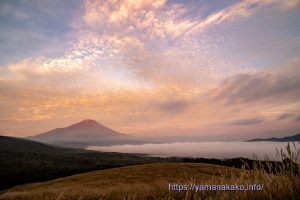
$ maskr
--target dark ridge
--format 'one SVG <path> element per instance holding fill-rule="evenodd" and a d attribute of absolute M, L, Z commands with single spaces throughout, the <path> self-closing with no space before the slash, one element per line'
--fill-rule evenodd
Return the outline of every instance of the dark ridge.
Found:
<path fill-rule="evenodd" d="M 247 142 L 253 142 L 266 141 L 281 142 L 289 142 L 300 141 L 300 133 L 292 136 L 290 136 L 280 138 L 274 137 L 262 139 L 263 138 L 258 138 L 245 141 Z"/>
<path fill-rule="evenodd" d="M 84 150 L 83 149 L 67 148 L 59 147 L 29 140 L 28 139 L 0 136 L 0 157 L 1 161 L 0 170 L 0 191 L 17 185 L 28 183 L 45 181 L 67 176 L 90 171 L 112 168 L 133 165 L 149 163 L 174 162 L 181 162 L 181 160 L 176 158 L 157 158 L 136 154 L 114 153 L 108 153 Z"/>

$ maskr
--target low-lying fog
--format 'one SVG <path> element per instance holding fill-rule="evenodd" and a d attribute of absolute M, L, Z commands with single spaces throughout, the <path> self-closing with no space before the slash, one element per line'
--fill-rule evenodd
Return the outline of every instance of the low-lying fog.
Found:
<path fill-rule="evenodd" d="M 254 158 L 254 155 L 256 155 L 258 159 L 264 159 L 266 155 L 272 160 L 276 160 L 276 149 L 285 149 L 288 143 L 284 142 L 178 142 L 176 143 L 150 144 L 136 145 L 124 145 L 102 146 L 90 146 L 86 149 L 108 152 L 138 153 L 147 154 L 154 156 L 168 157 L 172 156 L 191 157 L 197 157 L 216 158 L 220 159 L 229 158 L 241 157 Z M 299 147 L 299 143 L 295 144 Z"/>

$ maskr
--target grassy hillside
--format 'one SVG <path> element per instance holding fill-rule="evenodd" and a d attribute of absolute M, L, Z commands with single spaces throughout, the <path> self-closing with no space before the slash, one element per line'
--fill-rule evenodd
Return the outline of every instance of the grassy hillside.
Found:
<path fill-rule="evenodd" d="M 56 200 L 60 200 L 64 199 L 69 200 L 88 200 L 105 199 L 109 200 L 122 199 L 166 199 L 170 200 L 181 199 L 189 200 L 196 199 L 228 199 L 233 200 L 243 199 L 247 200 L 262 199 L 299 199 L 300 195 L 300 170 L 299 166 L 300 160 L 300 149 L 295 145 L 288 145 L 285 151 L 283 150 L 278 151 L 279 158 L 288 162 L 277 162 L 276 170 L 271 173 L 262 163 L 258 162 L 249 170 L 247 163 L 240 169 L 208 164 L 194 163 L 164 163 L 148 164 L 115 168 L 85 173 L 41 183 L 28 184 L 15 187 L 0 193 L 0 200 L 37 200 L 41 199 Z M 192 185 L 242 185 L 245 187 L 251 185 L 250 190 L 236 190 L 238 191 L 207 189 L 204 191 L 196 191 L 193 189 L 188 189 Z M 176 191 L 169 190 L 169 184 L 187 185 L 187 190 Z M 252 185 L 260 185 L 260 188 L 253 189 Z M 266 167 L 272 167 L 272 164 Z"/>
<path fill-rule="evenodd" d="M 258 170 L 251 171 L 207 164 L 167 163 L 149 164 L 117 168 L 85 173 L 42 183 L 37 183 L 18 186 L 3 192 L 0 196 L 0 200 L 38 200 L 42 199 L 53 200 L 80 200 L 86 200 L 107 199 L 111 200 L 120 199 L 203 199 L 298 199 L 300 192 L 300 184 L 299 177 L 293 175 L 283 174 L 270 175 Z M 257 191 L 197 191 L 169 191 L 169 183 L 176 184 L 260 184 L 264 187 Z"/>
<path fill-rule="evenodd" d="M 117 198 L 119 194 L 120 197 L 137 193 L 144 194 L 151 194 L 152 190 L 165 191 L 164 189 L 168 189 L 168 183 L 187 183 L 194 179 L 203 181 L 210 180 L 212 176 L 221 176 L 225 174 L 229 174 L 232 170 L 231 168 L 206 164 L 197 164 L 167 163 L 161 164 L 150 164 L 117 168 L 85 173 L 42 183 L 29 184 L 12 188 L 1 195 L 0 199 L 57 199 L 59 196 L 64 199 L 78 199 L 82 196 L 86 199 L 96 199 L 102 196 L 109 197 L 112 199 Z"/>
<path fill-rule="evenodd" d="M 80 149 L 64 148 L 44 144 L 25 139 L 0 136 L 0 157 L 1 161 L 0 168 L 0 190 L 2 190 L 14 186 L 27 183 L 50 180 L 57 178 L 90 171 L 124 166 L 148 163 L 176 161 L 176 159 L 172 159 L 153 158 L 140 155 L 116 153 L 106 153 L 84 150 Z"/>
<path fill-rule="evenodd" d="M 252 167 L 247 166 L 247 162 L 239 169 L 216 165 L 196 163 L 179 163 L 183 160 L 173 158 L 167 159 L 146 157 L 138 155 L 114 153 L 105 153 L 65 148 L 61 148 L 17 138 L 0 137 L 0 154 L 2 162 L 0 166 L 0 187 L 5 188 L 25 183 L 49 180 L 52 181 L 22 185 L 0 192 L 0 200 L 12 200 L 16 199 L 25 200 L 45 199 L 52 200 L 65 200 L 79 199 L 83 200 L 104 199 L 112 200 L 121 199 L 219 199 L 299 199 L 300 193 L 300 166 L 300 149 L 295 146 L 288 145 L 286 151 L 279 151 L 279 157 L 285 162 L 277 162 L 253 163 Z M 194 184 L 214 185 L 237 184 L 247 185 L 259 184 L 264 187 L 257 191 L 197 191 L 192 190 L 180 191 L 169 191 L 169 184 L 189 185 Z M 76 174 L 72 176 L 51 180 L 55 178 L 66 176 Z M 175 161 L 176 163 L 165 163 Z M 99 171 L 92 170 L 103 169 Z"/>

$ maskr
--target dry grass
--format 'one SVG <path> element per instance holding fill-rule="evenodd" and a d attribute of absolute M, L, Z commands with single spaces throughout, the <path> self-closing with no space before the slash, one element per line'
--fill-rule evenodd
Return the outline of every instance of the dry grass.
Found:
<path fill-rule="evenodd" d="M 109 199 L 164 199 L 168 200 L 177 199 L 257 199 L 300 199 L 300 188 L 299 169 L 295 169 L 294 163 L 300 163 L 300 151 L 296 144 L 288 146 L 285 150 L 278 151 L 278 157 L 282 160 L 287 160 L 291 163 L 278 164 L 276 173 L 272 174 L 268 173 L 258 162 L 254 170 L 249 171 L 244 169 L 239 170 L 220 166 L 205 164 L 183 164 L 175 163 L 151 164 L 119 168 L 86 173 L 59 179 L 42 183 L 29 184 L 13 188 L 3 193 L 0 197 L 0 199 L 13 199 L 38 200 L 42 199 L 49 200 L 64 200 L 75 199 L 80 200 Z M 255 184 L 263 184 L 263 189 L 259 191 L 190 191 L 169 191 L 168 186 L 169 183 L 186 184 Z"/>

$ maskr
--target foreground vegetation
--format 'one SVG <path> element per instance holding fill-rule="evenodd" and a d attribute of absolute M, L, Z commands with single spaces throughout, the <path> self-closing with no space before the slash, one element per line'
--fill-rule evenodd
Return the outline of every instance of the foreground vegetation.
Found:
<path fill-rule="evenodd" d="M 206 181 L 210 180 L 212 176 L 221 177 L 225 174 L 232 174 L 232 168 L 206 164 L 193 164 L 171 163 L 161 163 L 159 164 L 150 164 L 117 168 L 85 173 L 55 180 L 43 183 L 29 184 L 13 188 L 2 195 L 0 199 L 83 199 L 119 199 L 123 197 L 134 198 L 141 198 L 156 197 L 168 194 L 168 183 L 184 183 L 189 182 L 194 179 Z M 239 172 L 236 168 L 235 172 Z"/>
<path fill-rule="evenodd" d="M 252 170 L 247 170 L 246 163 L 243 169 L 238 169 L 216 165 L 195 163 L 170 163 L 150 164 L 117 168 L 85 173 L 42 183 L 29 184 L 16 187 L 2 193 L 0 199 L 46 199 L 50 200 L 75 199 L 85 200 L 100 199 L 166 199 L 170 200 L 175 199 L 276 199 L 299 199 L 300 195 L 300 190 L 299 167 L 294 163 L 299 163 L 300 150 L 295 145 L 287 147 L 286 151 L 278 151 L 278 157 L 285 162 L 280 162 L 275 170 L 267 170 L 257 162 Z M 256 191 L 197 191 L 199 192 L 189 190 L 183 191 L 169 191 L 169 183 L 174 184 L 216 184 L 224 185 L 227 184 L 247 184 L 251 185 L 256 184 L 264 185 L 261 189 Z"/>
<path fill-rule="evenodd" d="M 151 158 L 138 155 L 94 152 L 76 149 L 68 149 L 55 147 L 30 141 L 7 138 L 0 138 L 0 154 L 3 161 L 0 168 L 1 184 L 21 183 L 30 180 L 38 181 L 39 176 L 46 178 L 60 177 L 69 173 L 75 173 L 93 170 L 99 168 L 103 170 L 84 173 L 46 182 L 22 185 L 0 192 L 0 199 L 12 200 L 17 199 L 33 200 L 46 199 L 50 200 L 75 199 L 87 200 L 102 199 L 112 200 L 119 199 L 195 199 L 300 199 L 300 180 L 299 175 L 300 151 L 299 144 L 288 145 L 285 150 L 277 150 L 278 162 L 255 162 L 247 159 L 240 169 L 212 164 L 194 163 L 180 163 L 179 159 L 173 158 L 169 159 Z M 170 190 L 170 184 L 187 185 L 238 185 L 258 185 L 263 186 L 257 190 L 235 191 L 231 190 L 223 191 L 212 190 L 200 191 L 185 189 L 181 191 Z M 190 159 L 194 162 L 202 161 L 222 164 L 223 165 L 240 167 L 239 161 L 234 159 L 225 162 L 212 159 Z"/>

